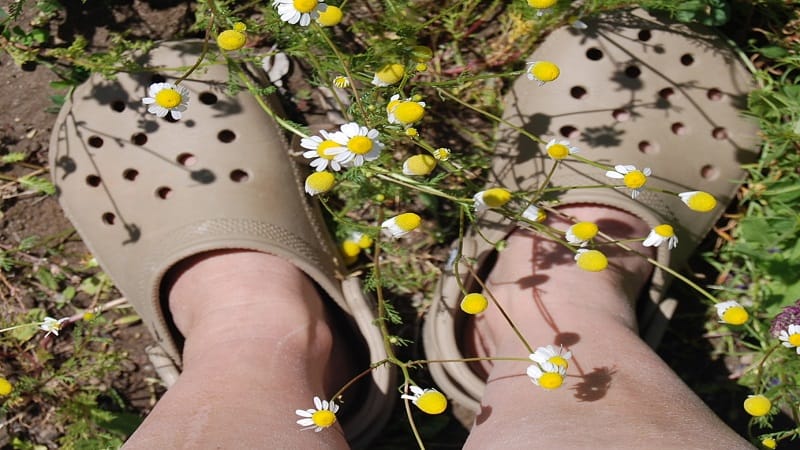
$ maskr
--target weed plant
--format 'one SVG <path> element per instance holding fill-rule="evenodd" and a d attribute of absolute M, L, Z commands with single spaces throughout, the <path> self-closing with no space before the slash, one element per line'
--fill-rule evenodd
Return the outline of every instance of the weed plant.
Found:
<path fill-rule="evenodd" d="M 244 67 L 275 67 L 279 52 L 289 56 L 303 73 L 311 92 L 322 93 L 345 122 L 314 131 L 297 116 L 282 117 L 262 102 L 264 110 L 301 141 L 302 156 L 312 166 L 305 188 L 329 213 L 332 229 L 352 270 L 360 274 L 377 300 L 378 323 L 391 354 L 373 365 L 395 364 L 402 374 L 401 393 L 414 444 L 424 447 L 416 422 L 428 420 L 414 411 L 437 415 L 448 406 L 443 395 L 411 375 L 428 361 L 408 358 L 403 346 L 415 342 L 414 320 L 425 313 L 443 265 L 471 267 L 474 261 L 446 251 L 482 210 L 491 209 L 522 226 L 559 241 L 575 253 L 576 265 L 588 271 L 604 270 L 608 262 L 602 250 L 606 245 L 628 246 L 607 237 L 592 223 L 576 223 L 566 235 L 542 223 L 543 216 L 560 214 L 545 194 L 565 187 L 542 185 L 525 193 L 487 184 L 487 173 L 502 109 L 501 98 L 508 81 L 527 75 L 534 86 L 557 81 L 559 69 L 556 61 L 524 61 L 545 33 L 562 26 L 581 26 L 581 20 L 601 12 L 634 6 L 634 2 L 611 0 L 569 2 L 476 0 L 438 1 L 329 2 L 324 13 L 317 2 L 243 2 L 211 0 L 191 3 L 195 19 L 186 36 L 204 39 L 207 49 L 193 67 L 180 68 L 184 77 L 210 63 L 226 63 L 232 71 L 227 89 L 231 95 L 246 89 L 259 100 L 276 92 L 275 86 L 255 82 Z M 716 353 L 747 362 L 737 381 L 752 392 L 742 406 L 752 417 L 748 431 L 753 442 L 770 448 L 797 438 L 800 354 L 800 280 L 798 149 L 800 102 L 797 12 L 778 1 L 699 0 L 688 2 L 654 1 L 636 2 L 685 22 L 724 26 L 742 7 L 764 21 L 760 34 L 749 43 L 751 70 L 760 87 L 749 96 L 749 113 L 762 125 L 763 153 L 758 163 L 747 166 L 750 177 L 728 219 L 730 226 L 716 231 L 726 241 L 706 258 L 720 274 L 719 283 L 703 288 L 686 276 L 673 274 L 694 288 L 694 301 L 708 304 L 707 330 L 715 335 Z M 123 407 L 121 397 L 102 382 L 120 369 L 124 357 L 107 338 L 109 330 L 126 322 L 108 320 L 106 311 L 117 307 L 108 277 L 89 265 L 46 266 L 47 257 L 64 260 L 63 237 L 56 236 L 34 245 L 33 238 L 0 251 L 0 277 L 11 292 L 22 283 L 32 284 L 37 303 L 4 301 L 0 340 L 0 396 L 4 420 L 25 423 L 36 411 L 50 413 L 63 448 L 106 448 L 120 445 L 132 421 L 101 402 Z M 134 56 L 153 47 L 154 42 L 113 32 L 102 51 L 80 36 L 69 42 L 57 43 L 52 30 L 65 14 L 59 2 L 43 0 L 36 2 L 16 1 L 0 11 L 0 46 L 20 66 L 36 64 L 50 69 L 62 80 L 54 83 L 56 107 L 71 88 L 95 72 L 112 79 L 118 73 L 156 70 L 136 64 Z M 542 138 L 520 130 L 526 137 L 544 145 L 557 171 L 558 161 L 573 157 L 609 174 L 607 189 L 626 189 L 634 196 L 646 187 L 649 169 L 608 165 L 586 159 L 576 150 L 580 143 Z M 527 374 L 540 388 L 557 389 L 563 381 L 570 354 L 562 349 L 535 347 L 519 336 L 534 357 Z M 178 119 L 192 111 L 178 82 L 151 86 L 144 102 L 151 113 Z M 21 195 L 53 195 L 53 187 L 42 175 L 47 170 L 27 164 L 25 153 L 5 153 L 2 163 L 20 168 L 24 175 L 5 179 Z M 299 415 L 301 426 L 324 429 L 334 423 L 338 396 L 347 394 L 344 389 Z M 715 200 L 707 193 L 661 192 L 678 197 L 699 214 L 714 208 Z M 493 301 L 492 295 L 464 294 L 463 311 L 477 315 Z M 640 239 L 651 245 L 672 245 L 673 229 L 666 223 Z M 42 444 L 34 434 L 18 433 L 12 442 L 13 448 L 34 448 Z M 774 418 L 782 412 L 791 418 L 794 427 L 774 428 Z"/>

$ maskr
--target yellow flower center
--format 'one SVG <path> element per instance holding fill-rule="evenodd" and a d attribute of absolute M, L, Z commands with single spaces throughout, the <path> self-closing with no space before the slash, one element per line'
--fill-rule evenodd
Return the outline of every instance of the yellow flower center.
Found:
<path fill-rule="evenodd" d="M 416 128 L 410 127 L 406 129 L 405 134 L 410 137 L 417 137 L 418 135 L 418 131 Z"/>
<path fill-rule="evenodd" d="M 559 160 L 566 158 L 569 154 L 569 148 L 562 144 L 553 144 L 547 148 L 547 152 L 550 157 L 554 159 Z"/>
<path fill-rule="evenodd" d="M 765 438 L 761 441 L 761 445 L 765 447 L 770 449 L 774 449 L 777 447 L 777 443 L 775 439 L 773 438 Z"/>
<path fill-rule="evenodd" d="M 373 147 L 373 143 L 371 139 L 367 137 L 363 136 L 356 136 L 348 140 L 347 147 L 351 152 L 356 154 L 361 155 L 368 153 Z"/>
<path fill-rule="evenodd" d="M 409 158 L 406 162 L 405 166 L 408 170 L 408 171 L 414 175 L 428 175 L 434 170 L 437 164 L 436 159 L 429 155 L 416 155 Z"/>
<path fill-rule="evenodd" d="M 329 427 L 335 423 L 336 417 L 334 413 L 328 410 L 320 410 L 313 413 L 311 417 L 312 421 L 316 426 L 320 427 L 325 428 Z"/>
<path fill-rule="evenodd" d="M 384 66 L 376 72 L 376 76 L 380 81 L 389 85 L 396 83 L 402 79 L 405 73 L 405 69 L 403 65 L 395 63 L 396 64 L 389 64 Z"/>
<path fill-rule="evenodd" d="M 323 171 L 313 173 L 306 178 L 306 184 L 310 189 L 316 193 L 322 193 L 327 192 L 334 186 L 335 178 L 333 174 L 329 172 Z"/>
<path fill-rule="evenodd" d="M 465 296 L 460 303 L 460 307 L 465 313 L 474 315 L 481 313 L 487 309 L 488 305 L 488 301 L 484 295 L 477 293 L 472 293 Z"/>
<path fill-rule="evenodd" d="M 417 122 L 423 117 L 425 110 L 419 103 L 415 102 L 405 101 L 396 106 L 394 113 L 396 119 L 403 124 L 411 124 Z"/>
<path fill-rule="evenodd" d="M 419 226 L 421 222 L 421 217 L 414 213 L 405 213 L 399 215 L 395 217 L 395 224 L 401 229 L 405 231 L 411 231 L 415 229 Z"/>
<path fill-rule="evenodd" d="M 170 88 L 166 88 L 161 90 L 156 94 L 154 99 L 157 104 L 162 107 L 167 109 L 171 109 L 176 107 L 180 105 L 182 98 L 180 94 L 174 89 Z"/>
<path fill-rule="evenodd" d="M 563 382 L 563 377 L 557 373 L 547 372 L 542 375 L 539 379 L 539 384 L 542 388 L 549 389 L 555 389 L 561 386 Z"/>
<path fill-rule="evenodd" d="M 494 188 L 484 191 L 482 198 L 485 205 L 491 208 L 496 208 L 501 207 L 510 201 L 511 197 L 511 193 L 507 190 L 502 188 Z"/>
<path fill-rule="evenodd" d="M 13 386 L 8 380 L 4 378 L 0 378 L 0 396 L 6 396 L 10 394 L 13 390 Z"/>
<path fill-rule="evenodd" d="M 341 144 L 331 140 L 325 140 L 319 144 L 316 150 L 319 157 L 329 160 L 333 159 L 335 155 L 331 155 L 327 153 L 327 150 L 334 148 L 341 147 Z"/>
<path fill-rule="evenodd" d="M 296 10 L 301 13 L 310 13 L 316 8 L 318 4 L 318 0 L 294 0 L 293 5 Z"/>
<path fill-rule="evenodd" d="M 85 311 L 82 316 L 82 320 L 86 321 L 90 321 L 95 319 L 96 318 L 96 314 L 95 313 L 90 311 Z"/>
<path fill-rule="evenodd" d="M 331 5 L 327 5 L 326 11 L 322 12 L 317 20 L 320 25 L 325 26 L 334 26 L 340 23 L 343 17 L 343 12 L 339 7 Z"/>
<path fill-rule="evenodd" d="M 800 347 L 800 334 L 795 333 L 795 334 L 790 335 L 788 338 L 788 342 L 792 345 L 796 347 Z"/>
<path fill-rule="evenodd" d="M 716 200 L 711 194 L 704 192 L 700 191 L 689 197 L 686 203 L 689 208 L 695 211 L 702 212 L 708 212 L 714 209 L 716 205 Z"/>
<path fill-rule="evenodd" d="M 623 180 L 625 186 L 631 189 L 638 189 L 645 185 L 647 181 L 647 177 L 642 171 L 638 170 L 634 170 L 624 175 Z"/>
<path fill-rule="evenodd" d="M 449 149 L 445 148 L 438 148 L 433 152 L 433 156 L 437 159 L 443 161 L 447 161 L 451 155 L 451 151 Z"/>
<path fill-rule="evenodd" d="M 579 254 L 576 262 L 577 262 L 578 267 L 584 270 L 592 272 L 598 272 L 606 269 L 608 265 L 608 260 L 604 254 L 597 250 L 589 250 Z"/>
<path fill-rule="evenodd" d="M 369 248 L 371 247 L 373 243 L 373 239 L 369 236 L 365 235 L 361 235 L 357 243 L 360 248 L 364 249 Z"/>
<path fill-rule="evenodd" d="M 726 323 L 733 325 L 741 325 L 748 321 L 749 315 L 745 309 L 741 306 L 733 306 L 724 311 L 722 315 L 722 320 Z M 800 339 L 798 339 L 798 343 L 800 343 Z"/>
<path fill-rule="evenodd" d="M 428 414 L 434 415 L 444 412 L 447 406 L 447 399 L 443 394 L 437 391 L 428 391 L 421 395 L 417 400 L 415 404 L 419 409 Z"/>
<path fill-rule="evenodd" d="M 572 232 L 578 240 L 587 241 L 593 238 L 597 235 L 598 231 L 598 227 L 595 223 L 589 222 L 578 222 L 572 226 Z"/>
<path fill-rule="evenodd" d="M 350 84 L 349 79 L 343 76 L 338 76 L 334 78 L 333 82 L 334 86 L 338 87 L 339 88 L 345 88 L 349 87 Z"/>
<path fill-rule="evenodd" d="M 557 1 L 558 0 L 527 0 L 528 5 L 535 8 L 539 9 L 543 9 L 548 8 L 554 5 Z"/>
<path fill-rule="evenodd" d="M 353 264 L 357 260 L 359 255 L 361 251 L 361 247 L 355 242 L 348 240 L 343 242 L 341 246 L 341 250 L 344 257 L 344 262 L 348 265 Z"/>
<path fill-rule="evenodd" d="M 560 70 L 556 64 L 548 61 L 538 61 L 531 66 L 529 70 L 535 79 L 541 82 L 549 82 L 555 80 L 560 74 Z"/>
<path fill-rule="evenodd" d="M 559 355 L 555 355 L 548 359 L 548 363 L 549 362 L 557 366 L 567 368 L 568 366 L 568 362 L 566 359 Z"/>
<path fill-rule="evenodd" d="M 673 227 L 667 224 L 662 224 L 657 226 L 653 229 L 655 233 L 662 237 L 667 238 L 674 237 L 674 231 Z"/>
<path fill-rule="evenodd" d="M 747 398 L 744 402 L 744 408 L 746 412 L 752 416 L 757 417 L 763 416 L 769 413 L 771 406 L 771 401 L 766 397 L 762 395 L 752 395 Z"/>
<path fill-rule="evenodd" d="M 401 102 L 401 100 L 397 99 L 390 101 L 386 109 L 388 114 L 389 114 L 393 113 L 395 109 Z"/>
<path fill-rule="evenodd" d="M 229 51 L 237 50 L 243 47 L 246 42 L 246 35 L 242 32 L 231 29 L 232 30 L 226 30 L 219 34 L 217 41 L 219 47 L 224 50 Z"/>

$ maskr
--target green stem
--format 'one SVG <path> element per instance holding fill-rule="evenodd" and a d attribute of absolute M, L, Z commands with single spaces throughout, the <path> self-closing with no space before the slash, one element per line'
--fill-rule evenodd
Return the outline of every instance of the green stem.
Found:
<path fill-rule="evenodd" d="M 311 23 L 314 28 L 327 44 L 333 52 L 341 65 L 345 74 L 350 81 L 350 88 L 352 92 L 354 100 L 360 109 L 362 117 L 366 126 L 371 128 L 369 117 L 363 104 L 361 101 L 354 81 L 355 79 L 350 72 L 349 65 L 345 63 L 345 59 L 336 46 L 330 39 L 326 32 L 317 23 Z"/>

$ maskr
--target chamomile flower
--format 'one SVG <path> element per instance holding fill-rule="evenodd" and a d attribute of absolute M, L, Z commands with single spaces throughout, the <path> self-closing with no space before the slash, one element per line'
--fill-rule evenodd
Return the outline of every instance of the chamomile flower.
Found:
<path fill-rule="evenodd" d="M 450 149 L 441 147 L 443 148 L 438 148 L 432 152 L 433 156 L 438 160 L 443 161 L 447 161 L 450 157 L 451 153 L 452 153 Z"/>
<path fill-rule="evenodd" d="M 237 22 L 233 27 L 220 33 L 217 38 L 217 44 L 222 50 L 231 51 L 240 49 L 246 44 L 246 36 L 244 32 L 246 28 L 245 24 L 241 22 Z"/>
<path fill-rule="evenodd" d="M 359 232 L 352 232 L 349 236 L 348 240 L 355 242 L 358 246 L 358 247 L 362 249 L 366 249 L 372 247 L 373 243 L 373 239 L 369 236 L 363 233 Z"/>
<path fill-rule="evenodd" d="M 324 2 L 326 0 L 273 0 L 273 6 L 276 7 L 281 20 L 290 24 L 299 24 L 301 26 L 308 26 L 311 22 L 311 20 L 315 20 L 319 18 L 320 14 L 326 10 L 327 6 Z"/>
<path fill-rule="evenodd" d="M 341 148 L 342 144 L 333 140 L 332 134 L 324 130 L 320 130 L 320 136 L 313 136 L 301 139 L 300 146 L 308 150 L 301 155 L 308 159 L 312 159 L 310 166 L 317 171 L 325 171 L 329 166 L 332 171 L 340 171 L 342 168 L 341 164 L 335 159 L 335 154 L 330 153 L 330 150 Z"/>
<path fill-rule="evenodd" d="M 528 79 L 537 81 L 540 86 L 557 79 L 560 74 L 560 69 L 556 64 L 548 61 L 534 61 L 527 63 L 528 67 L 526 70 Z"/>
<path fill-rule="evenodd" d="M 747 322 L 749 315 L 745 308 L 736 301 L 726 301 L 715 304 L 717 314 L 721 322 L 733 325 L 741 325 Z"/>
<path fill-rule="evenodd" d="M 774 438 L 770 437 L 765 438 L 761 440 L 761 445 L 766 448 L 771 449 L 775 449 L 777 446 L 777 442 Z"/>
<path fill-rule="evenodd" d="M 532 204 L 531 204 L 522 212 L 522 217 L 528 220 L 533 222 L 537 222 L 542 223 L 547 217 L 546 212 L 542 209 Z"/>
<path fill-rule="evenodd" d="M 713 195 L 703 191 L 690 191 L 677 194 L 685 204 L 692 210 L 700 212 L 708 212 L 713 210 L 716 206 L 716 200 Z"/>
<path fill-rule="evenodd" d="M 563 368 L 567 369 L 569 365 L 568 361 L 570 360 L 572 355 L 570 351 L 565 351 L 563 346 L 556 347 L 552 345 L 548 345 L 545 347 L 538 347 L 535 352 L 529 355 L 529 358 L 540 365 L 547 363 L 550 363 Z"/>
<path fill-rule="evenodd" d="M 555 139 L 551 139 L 546 146 L 546 151 L 549 157 L 555 160 L 561 160 L 566 158 L 572 154 L 578 153 L 579 149 L 577 147 L 570 145 L 569 141 L 565 140 L 558 141 Z"/>
<path fill-rule="evenodd" d="M 62 329 L 63 323 L 69 320 L 69 318 L 65 318 L 57 319 L 50 317 L 45 317 L 44 321 L 39 324 L 39 328 L 44 331 L 46 331 L 45 337 L 49 336 L 51 333 L 57 336 L 59 335 L 59 331 Z"/>
<path fill-rule="evenodd" d="M 343 12 L 339 7 L 331 5 L 327 5 L 327 8 L 319 14 L 317 21 L 320 25 L 326 27 L 338 25 L 341 21 L 343 17 Z"/>
<path fill-rule="evenodd" d="M 350 82 L 348 78 L 340 75 L 341 76 L 336 76 L 333 80 L 333 84 L 335 87 L 344 89 L 349 87 L 350 86 Z"/>
<path fill-rule="evenodd" d="M 319 432 L 333 425 L 336 421 L 336 413 L 340 407 L 333 401 L 322 400 L 316 395 L 313 400 L 315 408 L 305 410 L 297 409 L 296 414 L 301 417 L 296 423 L 303 427 L 303 430 L 314 429 L 315 432 Z"/>
<path fill-rule="evenodd" d="M 356 166 L 362 166 L 365 161 L 371 161 L 377 159 L 384 145 L 378 140 L 379 132 L 374 129 L 370 129 L 365 126 L 361 126 L 354 122 L 342 124 L 339 131 L 331 135 L 331 139 L 339 143 L 340 147 L 327 149 L 326 152 L 329 155 L 334 155 L 334 159 L 344 167 Z"/>
<path fill-rule="evenodd" d="M 668 224 L 660 224 L 652 229 L 646 238 L 643 242 L 643 246 L 648 247 L 658 247 L 665 243 L 666 243 L 669 250 L 676 248 L 678 241 L 677 237 L 672 226 Z"/>
<path fill-rule="evenodd" d="M 530 365 L 527 370 L 527 374 L 531 379 L 534 384 L 548 390 L 552 390 L 556 389 L 562 385 L 565 377 L 566 370 L 566 366 L 560 366 L 550 362 L 546 362 Z"/>
<path fill-rule="evenodd" d="M 396 238 L 400 237 L 416 229 L 421 224 L 421 220 L 420 216 L 414 213 L 404 213 L 383 221 L 381 225 L 382 228 L 388 231 L 392 238 Z"/>
<path fill-rule="evenodd" d="M 528 5 L 534 8 L 539 9 L 546 9 L 551 7 L 557 3 L 557 0 L 527 0 Z"/>
<path fill-rule="evenodd" d="M 305 181 L 305 192 L 312 196 L 327 192 L 331 190 L 335 183 L 335 177 L 331 172 L 325 171 L 315 172 L 307 177 Z"/>
<path fill-rule="evenodd" d="M 13 386 L 12 383 L 5 378 L 4 377 L 0 377 L 0 396 L 6 396 L 10 394 L 13 390 Z"/>
<path fill-rule="evenodd" d="M 743 404 L 745 411 L 752 416 L 759 417 L 766 415 L 770 412 L 772 405 L 771 401 L 765 395 L 748 395 Z"/>
<path fill-rule="evenodd" d="M 401 101 L 398 93 L 391 97 L 386 109 L 388 122 L 394 124 L 400 124 L 405 126 L 413 124 L 421 120 L 425 112 L 425 102 L 414 101 L 410 98 Z"/>
<path fill-rule="evenodd" d="M 606 269 L 608 265 L 607 257 L 601 252 L 597 250 L 579 249 L 574 257 L 578 267 L 586 271 L 593 272 L 598 272 Z"/>
<path fill-rule="evenodd" d="M 405 76 L 405 68 L 402 64 L 396 63 L 388 64 L 380 68 L 374 75 L 372 82 L 373 85 L 380 86 L 388 86 L 398 82 Z"/>
<path fill-rule="evenodd" d="M 790 348 L 794 347 L 800 356 L 800 325 L 796 324 L 790 324 L 786 330 L 781 330 L 778 337 L 784 347 Z"/>
<path fill-rule="evenodd" d="M 142 99 L 142 104 L 149 105 L 148 112 L 154 114 L 159 117 L 164 117 L 169 113 L 173 119 L 177 120 L 182 117 L 182 112 L 187 109 L 189 100 L 189 91 L 184 87 L 165 82 L 163 83 L 154 83 L 149 86 L 148 91 L 149 96 Z"/>
<path fill-rule="evenodd" d="M 358 245 L 357 243 L 353 241 L 348 239 L 343 242 L 340 247 L 346 265 L 350 265 L 357 261 L 362 249 Z"/>
<path fill-rule="evenodd" d="M 641 170 L 632 165 L 616 165 L 613 170 L 606 171 L 606 176 L 613 179 L 622 179 L 625 186 L 631 190 L 631 198 L 636 199 L 647 182 L 648 178 L 652 173 L 651 168 L 645 168 Z"/>
<path fill-rule="evenodd" d="M 477 193 L 473 196 L 475 211 L 479 213 L 491 208 L 499 208 L 508 203 L 511 199 L 511 194 L 509 190 L 502 188 L 492 188 Z"/>
<path fill-rule="evenodd" d="M 598 226 L 592 222 L 579 222 L 572 225 L 566 230 L 565 237 L 568 242 L 574 245 L 578 245 L 582 247 L 588 245 L 589 241 L 597 235 L 599 230 Z"/>
<path fill-rule="evenodd" d="M 413 404 L 417 406 L 421 411 L 432 415 L 439 414 L 445 411 L 447 406 L 447 399 L 442 393 L 433 388 L 423 389 L 417 386 L 412 385 L 408 386 L 413 394 L 402 394 L 400 398 L 411 400 Z"/>
<path fill-rule="evenodd" d="M 421 154 L 412 156 L 404 161 L 402 170 L 405 175 L 420 176 L 424 176 L 430 174 L 436 167 L 437 163 L 435 157 L 425 154 Z"/>
<path fill-rule="evenodd" d="M 479 314 L 486 310 L 488 306 L 488 301 L 484 295 L 479 293 L 470 293 L 465 296 L 460 303 L 461 310 L 468 314 L 474 315 Z"/>

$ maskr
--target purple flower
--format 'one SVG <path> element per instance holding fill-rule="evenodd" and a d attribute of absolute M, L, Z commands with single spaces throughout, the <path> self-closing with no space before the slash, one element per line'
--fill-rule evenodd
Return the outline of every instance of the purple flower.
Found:
<path fill-rule="evenodd" d="M 780 334 L 781 331 L 786 331 L 790 325 L 796 324 L 794 325 L 800 324 L 800 299 L 798 299 L 795 304 L 785 307 L 782 312 L 776 315 L 770 328 L 770 333 L 777 338 Z"/>

